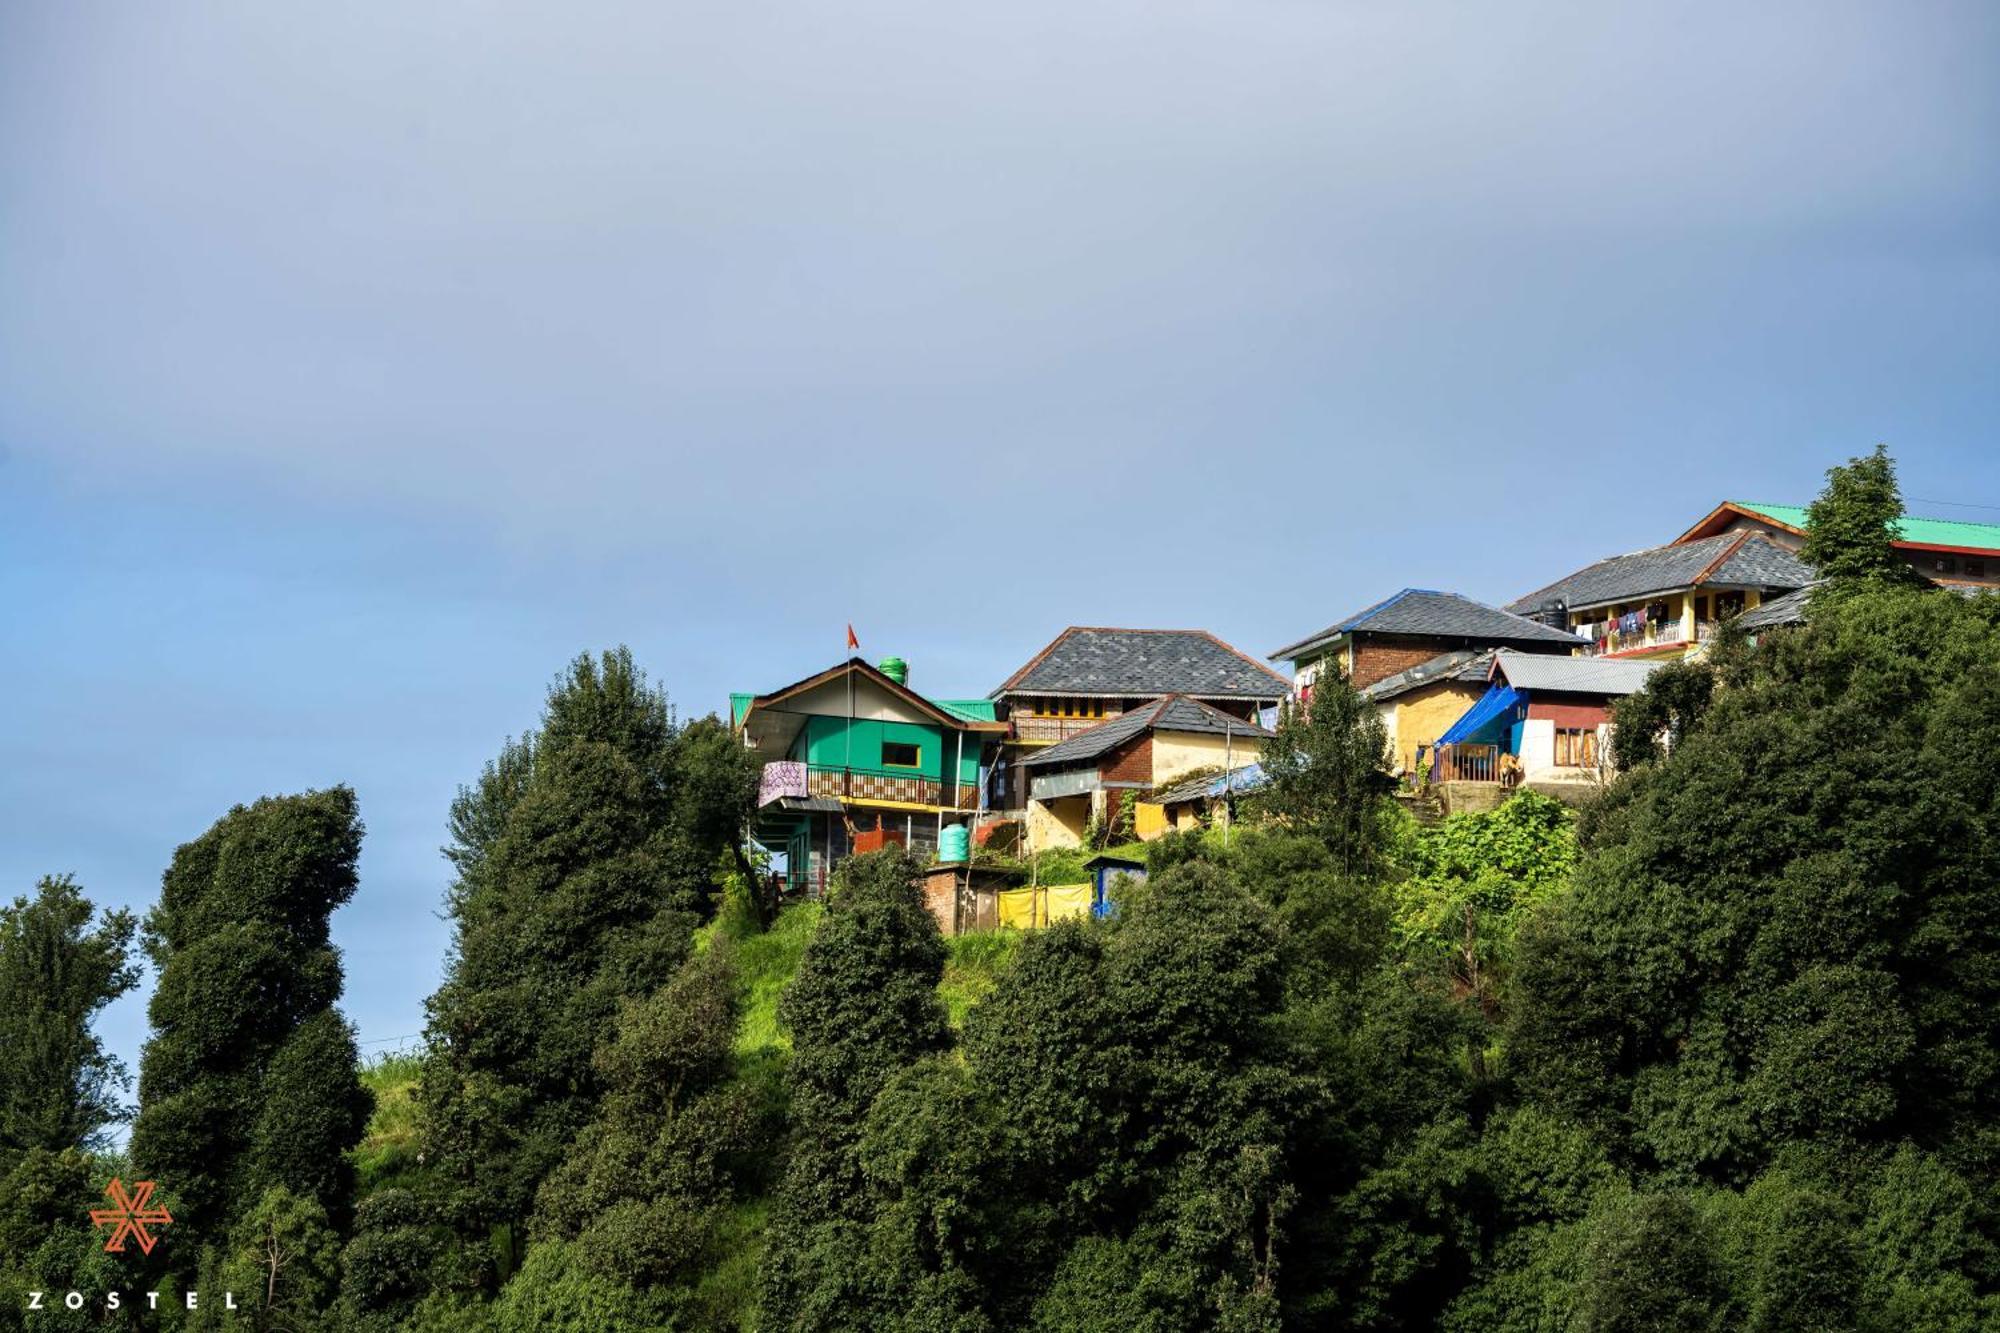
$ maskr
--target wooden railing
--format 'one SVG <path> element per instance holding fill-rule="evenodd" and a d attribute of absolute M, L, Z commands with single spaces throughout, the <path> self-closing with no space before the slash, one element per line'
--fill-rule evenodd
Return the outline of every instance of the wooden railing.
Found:
<path fill-rule="evenodd" d="M 1445 746 L 1438 751 L 1433 777 L 1434 782 L 1496 782 L 1500 780 L 1500 753 L 1498 745 L 1461 743 Z"/>
<path fill-rule="evenodd" d="M 809 765 L 807 772 L 807 794 L 863 801 L 885 801 L 960 809 L 976 808 L 978 804 L 977 784 L 948 784 L 929 778 L 877 770 Z"/>
<path fill-rule="evenodd" d="M 1102 717 L 1063 717 L 1015 714 L 1009 719 L 1013 739 L 1029 741 L 1060 741 L 1120 716 L 1118 712 L 1108 712 Z"/>

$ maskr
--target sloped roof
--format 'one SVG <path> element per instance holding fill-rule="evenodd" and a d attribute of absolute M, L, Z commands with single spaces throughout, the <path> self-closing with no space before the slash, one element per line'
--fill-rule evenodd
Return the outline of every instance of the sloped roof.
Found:
<path fill-rule="evenodd" d="M 1492 653 L 1491 649 L 1462 649 L 1445 653 L 1373 683 L 1359 691 L 1362 697 L 1376 703 L 1382 703 L 1418 688 L 1445 680 L 1454 680 L 1477 683 L 1487 679 Z"/>
<path fill-rule="evenodd" d="M 1234 733 L 1251 745 L 1271 735 L 1264 728 L 1232 716 L 1198 700 L 1177 694 L 1166 696 L 1044 749 L 1024 762 L 1028 767 L 1049 766 L 1093 760 L 1147 731 L 1167 731 L 1212 734 Z"/>
<path fill-rule="evenodd" d="M 732 716 L 737 726 L 744 726 L 754 710 L 773 708 L 785 700 L 849 673 L 854 673 L 874 683 L 932 720 L 954 728 L 981 731 L 1005 731 L 1006 724 L 996 721 L 989 704 L 979 700 L 979 705 L 987 710 L 983 715 L 965 701 L 935 701 L 919 694 L 881 672 L 878 668 L 859 657 L 852 657 L 839 664 L 768 693 L 753 696 L 733 693 L 731 697 Z"/>
<path fill-rule="evenodd" d="M 1641 598 L 1657 593 L 1694 586 L 1713 585 L 1787 591 L 1810 583 L 1813 571 L 1789 551 L 1759 533 L 1740 532 L 1658 547 L 1604 559 L 1509 603 L 1509 611 L 1533 610 L 1549 600 L 1561 600 L 1572 609 Z"/>
<path fill-rule="evenodd" d="M 1289 692 L 1289 680 L 1206 631 L 1070 627 L 992 692 L 992 697 L 1020 693 L 1119 696 L 1152 696 L 1179 693 L 1202 697 L 1278 700 Z"/>
<path fill-rule="evenodd" d="M 1742 628 L 1752 631 L 1802 623 L 1805 619 L 1806 602 L 1813 585 L 1809 585 L 1765 602 L 1756 608 L 1741 615 L 1735 623 Z"/>
<path fill-rule="evenodd" d="M 1152 799 L 1155 804 L 1172 804 L 1208 797 L 1220 796 L 1229 791 L 1249 791 L 1264 785 L 1266 778 L 1261 764 L 1251 763 L 1222 774 L 1213 773 L 1188 779 L 1157 793 Z"/>
<path fill-rule="evenodd" d="M 1643 688 L 1648 676 L 1662 663 L 1657 660 L 1640 661 L 1528 654 L 1502 649 L 1495 654 L 1492 673 L 1512 687 L 1531 692 L 1538 690 L 1609 695 L 1628 695 Z"/>
<path fill-rule="evenodd" d="M 1568 632 L 1472 600 L 1456 593 L 1427 589 L 1407 588 L 1333 625 L 1271 654 L 1274 659 L 1289 658 L 1339 637 L 1357 632 L 1474 639 L 1490 645 L 1529 642 L 1581 645 L 1584 641 Z"/>
<path fill-rule="evenodd" d="M 1921 546 L 2000 553 L 2000 524 L 1912 516 L 1906 514 L 1895 522 L 1895 537 L 1898 542 Z M 1690 534 L 1698 532 L 1729 509 L 1764 519 L 1801 534 L 1808 530 L 1808 509 L 1802 506 L 1740 501 L 1726 501 L 1688 530 Z"/>

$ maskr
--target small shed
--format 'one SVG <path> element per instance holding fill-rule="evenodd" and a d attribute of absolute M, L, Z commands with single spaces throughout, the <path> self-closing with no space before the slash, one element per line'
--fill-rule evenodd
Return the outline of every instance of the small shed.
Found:
<path fill-rule="evenodd" d="M 1092 888 L 1091 912 L 1094 916 L 1102 918 L 1110 915 L 1114 909 L 1108 891 L 1113 881 L 1120 875 L 1130 876 L 1136 881 L 1144 881 L 1147 874 L 1145 862 L 1130 858 L 1101 853 L 1083 863 Z"/>
<path fill-rule="evenodd" d="M 937 864 L 923 873 L 922 888 L 926 905 L 937 920 L 942 934 L 949 936 L 968 931 L 995 929 L 1000 923 L 1000 893 L 1016 886 L 1020 878 L 1018 872 L 960 864 Z"/>

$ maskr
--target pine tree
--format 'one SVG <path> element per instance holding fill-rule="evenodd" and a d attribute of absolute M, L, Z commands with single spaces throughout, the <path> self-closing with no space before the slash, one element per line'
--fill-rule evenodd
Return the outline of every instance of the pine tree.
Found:
<path fill-rule="evenodd" d="M 353 1177 L 346 1153 L 359 1142 L 373 1099 L 357 1078 L 353 1031 L 334 1007 L 342 989 L 342 968 L 329 937 L 329 915 L 354 894 L 362 830 L 352 790 L 339 787 L 237 807 L 199 838 L 177 850 L 144 929 L 145 946 L 160 975 L 149 1011 L 154 1030 L 142 1056 L 139 1115 L 130 1141 L 134 1164 L 177 1196 L 176 1240 L 220 1241 L 272 1186 L 282 1186 L 341 1224 L 351 1212 Z"/>
<path fill-rule="evenodd" d="M 93 907 L 69 876 L 41 879 L 33 900 L 23 897 L 0 909 L 0 1174 L 22 1153 L 38 1147 L 50 1151 L 101 1146 L 102 1130 L 125 1117 L 116 1094 L 130 1082 L 120 1061 L 106 1051 L 90 1027 L 96 1014 L 135 985 L 139 974 L 128 958 L 136 922 L 128 911 L 105 912 L 92 930 Z"/>

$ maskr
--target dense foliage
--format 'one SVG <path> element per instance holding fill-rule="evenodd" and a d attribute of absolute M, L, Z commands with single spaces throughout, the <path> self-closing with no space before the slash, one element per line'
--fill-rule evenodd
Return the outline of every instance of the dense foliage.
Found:
<path fill-rule="evenodd" d="M 117 1096 L 128 1080 L 122 1063 L 105 1051 L 90 1026 L 98 1011 L 136 985 L 138 974 L 128 955 L 136 924 L 130 912 L 105 912 L 92 927 L 93 907 L 69 876 L 43 878 L 33 899 L 23 897 L 0 909 L 0 1172 L 5 1172 L 27 1151 L 102 1147 L 103 1129 L 125 1117 Z"/>
<path fill-rule="evenodd" d="M 458 874 L 448 896 L 455 943 L 445 982 L 429 1002 L 430 1059 L 420 1089 L 427 1155 L 450 1186 L 441 1203 L 450 1225 L 479 1246 L 466 1281 L 506 1277 L 518 1263 L 538 1191 L 589 1125 L 607 1086 L 597 1052 L 616 1036 L 622 1000 L 650 995 L 669 983 L 689 955 L 692 929 L 711 911 L 717 860 L 737 846 L 755 787 L 751 761 L 713 719 L 678 727 L 662 694 L 622 651 L 577 658 L 551 688 L 539 728 L 508 745 L 452 806 L 450 858 Z"/>
<path fill-rule="evenodd" d="M 308 1141 L 339 1165 L 357 1107 L 352 1046 L 333 1012 L 324 915 L 353 889 L 353 798 L 337 790 L 238 810 L 177 856 L 146 938 L 164 965 L 133 1153 L 162 1171 L 206 1246 L 172 1281 L 253 1293 L 252 1326 L 364 1330 L 1285 1330 L 1996 1330 L 2000 1309 L 2000 603 L 1849 575 L 1809 621 L 1659 672 L 1625 710 L 1620 776 L 1576 809 L 1532 792 L 1425 827 L 1398 813 L 1379 780 L 1380 726 L 1337 677 L 1279 729 L 1267 817 L 1148 843 L 1148 878 L 1120 881 L 1110 917 L 944 940 L 917 887 L 922 863 L 896 848 L 842 862 L 828 898 L 766 919 L 737 854 L 754 770 L 719 722 L 679 726 L 623 653 L 578 661 L 552 691 L 542 726 L 504 751 L 452 810 L 456 950 L 418 1069 L 372 1068 L 384 1095 L 351 1213 L 343 1171 L 289 1174 Z M 120 1164 L 89 1152 L 90 1115 L 10 1152 L 0 1195 L 0 1328 L 36 1281 L 97 1293 L 130 1279 L 73 1220 Z M 58 883 L 36 932 L 79 967 L 21 974 L 0 931 L 0 975 L 78 976 L 69 1014 L 125 983 L 119 929 Z M 242 988 L 272 977 L 286 1001 L 249 1012 Z M 302 1088 L 283 1114 L 256 1096 Z M 282 938 L 293 972 L 258 945 Z"/>
<path fill-rule="evenodd" d="M 337 788 L 239 806 L 175 855 L 144 929 L 146 952 L 160 972 L 149 1010 L 155 1033 L 145 1046 L 140 1079 L 141 1109 L 130 1140 L 135 1170 L 170 1184 L 176 1198 L 176 1264 L 185 1264 L 194 1242 L 225 1244 L 233 1227 L 259 1207 L 268 1191 L 281 1186 L 344 1226 L 352 1209 L 353 1173 L 346 1154 L 360 1139 L 372 1102 L 357 1076 L 352 1029 L 334 1006 L 342 986 L 342 968 L 329 937 L 329 915 L 354 894 L 362 829 L 351 790 Z"/>

